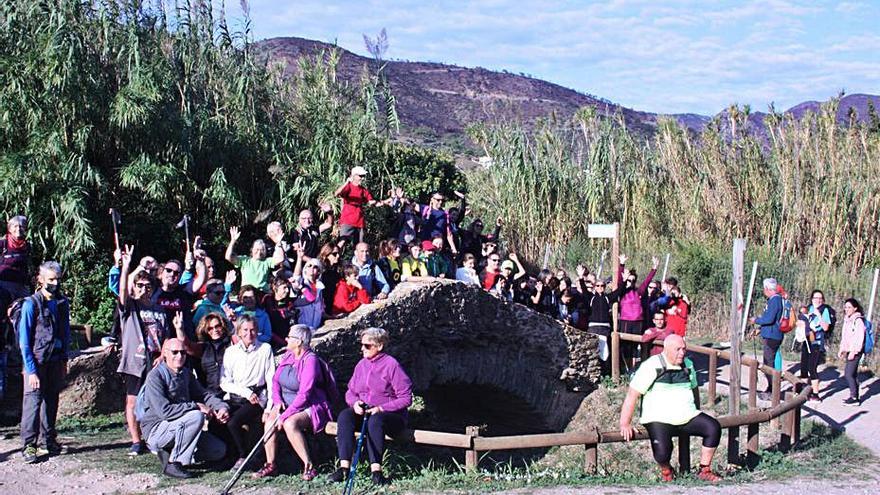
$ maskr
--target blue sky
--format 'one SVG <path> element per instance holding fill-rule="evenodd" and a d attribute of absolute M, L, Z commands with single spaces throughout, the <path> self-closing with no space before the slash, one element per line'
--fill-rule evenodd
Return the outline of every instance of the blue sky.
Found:
<path fill-rule="evenodd" d="M 844 89 L 849 93 L 880 93 L 880 1 L 833 1 L 769 0 L 757 1 L 625 0 L 593 1 L 489 0 L 477 2 L 451 1 L 391 1 L 365 0 L 345 2 L 249 0 L 255 38 L 295 36 L 337 43 L 343 48 L 366 56 L 362 34 L 374 36 L 385 27 L 391 44 L 385 58 L 436 62 L 524 73 L 640 110 L 662 113 L 716 113 L 732 103 L 750 104 L 753 110 L 765 110 L 772 101 L 779 110 L 807 100 L 825 100 Z M 227 6 L 231 18 L 241 15 L 236 1 L 230 0 Z"/>

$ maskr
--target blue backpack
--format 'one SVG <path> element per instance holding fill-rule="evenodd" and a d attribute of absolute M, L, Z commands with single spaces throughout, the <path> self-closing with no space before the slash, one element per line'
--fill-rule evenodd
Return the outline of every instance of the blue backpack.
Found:
<path fill-rule="evenodd" d="M 865 328 L 865 336 L 863 348 L 865 354 L 871 354 L 873 350 L 875 341 L 872 322 L 863 317 L 862 320 L 864 324 Z"/>

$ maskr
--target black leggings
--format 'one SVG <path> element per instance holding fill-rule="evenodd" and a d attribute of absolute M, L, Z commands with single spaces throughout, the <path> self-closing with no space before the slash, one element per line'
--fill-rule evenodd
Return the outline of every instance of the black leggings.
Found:
<path fill-rule="evenodd" d="M 811 346 L 809 342 L 804 342 L 801 344 L 800 377 L 803 378 L 808 378 L 812 380 L 818 380 L 819 378 L 817 369 L 822 350 L 818 347 Z M 818 393 L 818 390 L 814 390 L 813 393 Z"/>
<path fill-rule="evenodd" d="M 405 425 L 404 417 L 400 413 L 390 412 L 381 412 L 370 416 L 367 425 L 365 442 L 367 447 L 368 456 L 371 464 L 381 464 L 384 450 L 384 438 L 386 434 L 393 436 L 402 431 Z M 339 414 L 337 422 L 337 435 L 338 455 L 340 460 L 351 461 L 355 447 L 355 431 L 360 431 L 364 416 L 357 415 L 352 408 L 347 408 Z"/>
<path fill-rule="evenodd" d="M 685 434 L 693 436 L 699 436 L 703 438 L 702 447 L 715 448 L 720 444 L 721 430 L 719 422 L 714 418 L 704 413 L 700 413 L 684 425 L 670 425 L 665 423 L 653 422 L 643 424 L 649 434 L 653 455 L 656 462 L 661 465 L 668 466 L 672 452 L 672 438 L 681 434 Z"/>
<path fill-rule="evenodd" d="M 860 398 L 858 376 L 858 367 L 862 354 L 860 351 L 853 360 L 847 360 L 845 365 L 844 374 L 846 380 L 849 388 L 850 397 L 858 400 Z M 844 356 L 848 358 L 848 353 Z"/>
<path fill-rule="evenodd" d="M 259 404 L 253 404 L 248 401 L 241 402 L 230 403 L 231 412 L 229 419 L 226 425 L 234 445 L 238 451 L 239 458 L 244 457 L 248 451 L 243 425 L 251 425 L 252 431 L 255 424 L 259 424 L 258 421 L 264 411 Z"/>
<path fill-rule="evenodd" d="M 642 320 L 633 321 L 627 320 L 621 320 L 621 332 L 632 335 L 637 335 L 641 336 L 644 332 L 644 325 Z M 637 349 L 640 344 L 621 340 L 621 352 L 624 358 L 631 361 L 641 356 Z"/>

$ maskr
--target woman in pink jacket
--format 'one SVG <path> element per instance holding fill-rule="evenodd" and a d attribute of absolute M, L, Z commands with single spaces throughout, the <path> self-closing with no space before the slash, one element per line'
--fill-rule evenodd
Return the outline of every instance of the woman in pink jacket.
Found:
<path fill-rule="evenodd" d="M 618 273 L 618 281 L 623 284 L 623 291 L 620 297 L 620 331 L 624 333 L 641 336 L 645 329 L 644 322 L 645 318 L 642 299 L 646 297 L 647 287 L 655 275 L 659 262 L 658 257 L 652 257 L 652 268 L 640 285 L 636 286 L 637 276 L 635 271 L 623 269 L 627 259 L 626 255 L 621 255 L 619 259 L 620 263 Z M 628 369 L 634 369 L 635 360 L 638 355 L 636 343 L 624 342 L 621 348 L 626 365 Z"/>
<path fill-rule="evenodd" d="M 338 395 L 335 379 L 327 366 L 309 347 L 312 331 L 307 325 L 297 324 L 291 327 L 287 336 L 287 352 L 279 363 L 272 381 L 271 399 L 263 416 L 265 428 L 273 427 L 284 431 L 291 445 L 303 463 L 302 480 L 310 481 L 318 475 L 311 461 L 305 434 L 321 432 L 331 419 L 331 404 Z M 254 479 L 277 475 L 275 461 L 277 446 L 277 435 L 272 435 L 265 441 L 266 464 L 257 472 L 253 474 Z"/>
<path fill-rule="evenodd" d="M 839 347 L 838 357 L 845 360 L 844 376 L 849 387 L 850 397 L 844 400 L 844 405 L 855 406 L 860 405 L 860 399 L 858 377 L 858 365 L 864 349 L 866 327 L 864 320 L 862 307 L 856 299 L 850 298 L 844 302 L 844 320 Z"/>

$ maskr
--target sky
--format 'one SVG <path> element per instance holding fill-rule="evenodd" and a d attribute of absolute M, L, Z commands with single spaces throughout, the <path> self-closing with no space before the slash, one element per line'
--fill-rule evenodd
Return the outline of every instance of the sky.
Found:
<path fill-rule="evenodd" d="M 427 61 L 523 73 L 639 110 L 661 113 L 687 113 L 714 114 L 735 103 L 765 112 L 772 102 L 779 111 L 808 100 L 826 100 L 840 92 L 880 94 L 880 0 L 846 1 L 764 0 L 760 1 L 624 0 L 593 1 L 545 0 L 488 0 L 476 2 L 437 0 L 375 1 L 249 0 L 249 7 L 255 39 L 294 36 L 330 42 L 360 55 L 368 55 L 362 35 L 374 37 L 385 27 L 390 44 L 385 59 Z M 237 0 L 228 0 L 227 11 L 233 22 L 242 15 Z"/>

